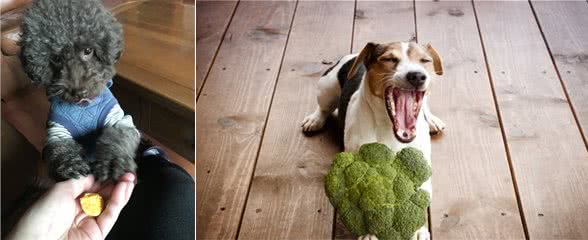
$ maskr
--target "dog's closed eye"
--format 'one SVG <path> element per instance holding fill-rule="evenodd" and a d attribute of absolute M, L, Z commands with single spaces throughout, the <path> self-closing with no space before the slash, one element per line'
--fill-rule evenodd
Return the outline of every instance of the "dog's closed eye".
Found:
<path fill-rule="evenodd" d="M 390 57 L 388 58 L 383 59 L 386 61 L 398 62 L 400 60 L 398 58 L 394 57 Z"/>
<path fill-rule="evenodd" d="M 396 63 L 400 60 L 397 57 L 393 56 L 387 56 L 379 58 L 383 61 L 391 62 Z"/>

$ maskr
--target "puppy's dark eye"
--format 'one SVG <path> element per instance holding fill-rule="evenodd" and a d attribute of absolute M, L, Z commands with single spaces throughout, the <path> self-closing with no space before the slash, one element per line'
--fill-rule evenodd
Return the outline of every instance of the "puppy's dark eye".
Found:
<path fill-rule="evenodd" d="M 94 50 L 91 48 L 85 48 L 84 51 L 84 55 L 91 55 L 92 54 Z"/>
<path fill-rule="evenodd" d="M 423 58 L 423 59 L 420 60 L 421 63 L 428 63 L 432 61 L 433 60 Z"/>

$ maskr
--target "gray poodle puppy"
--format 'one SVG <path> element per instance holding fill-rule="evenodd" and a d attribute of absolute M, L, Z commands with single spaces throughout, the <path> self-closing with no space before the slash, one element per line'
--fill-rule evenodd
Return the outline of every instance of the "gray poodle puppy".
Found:
<path fill-rule="evenodd" d="M 122 27 L 108 10 L 97 0 L 36 0 L 25 13 L 22 28 L 22 34 L 20 42 L 22 66 L 32 82 L 44 86 L 51 105 L 48 122 L 48 131 L 47 140 L 43 150 L 43 158 L 48 163 L 50 176 L 57 181 L 93 174 L 98 181 L 115 180 L 126 172 L 135 172 L 136 166 L 134 159 L 140 140 L 140 134 L 134 125 L 130 115 L 125 115 L 117 101 L 109 90 L 115 71 L 114 65 L 120 57 L 123 50 Z"/>

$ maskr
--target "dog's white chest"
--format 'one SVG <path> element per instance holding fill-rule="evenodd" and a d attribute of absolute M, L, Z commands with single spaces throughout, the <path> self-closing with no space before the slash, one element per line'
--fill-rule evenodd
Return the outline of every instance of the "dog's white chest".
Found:
<path fill-rule="evenodd" d="M 393 128 L 388 119 L 386 115 L 385 118 L 381 119 L 377 122 L 375 122 L 375 126 L 374 130 L 377 137 L 376 141 L 384 144 L 391 148 L 395 153 L 406 147 L 413 147 L 422 151 L 426 159 L 430 162 L 431 156 L 430 154 L 431 150 L 430 142 L 429 129 L 428 125 L 424 119 L 422 112 L 418 115 L 417 126 L 417 134 L 415 138 L 412 142 L 408 143 L 403 143 L 397 140 L 393 132 Z M 386 124 L 382 124 L 383 121 Z"/>

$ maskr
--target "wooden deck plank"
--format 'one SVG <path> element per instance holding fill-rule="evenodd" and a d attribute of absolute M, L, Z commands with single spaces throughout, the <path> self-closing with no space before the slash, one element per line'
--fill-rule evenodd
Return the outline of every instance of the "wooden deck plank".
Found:
<path fill-rule="evenodd" d="M 398 1 L 393 3 L 382 1 L 358 0 L 355 15 L 355 22 L 353 46 L 352 52 L 360 52 L 365 45 L 369 42 L 373 42 L 384 43 L 400 41 L 415 41 L 414 4 L 410 1 Z"/>
<path fill-rule="evenodd" d="M 586 134 L 588 130 L 588 80 L 588 38 L 588 28 L 585 23 L 588 23 L 588 3 L 584 1 L 579 2 L 561 1 L 557 2 L 533 1 L 532 4 L 549 47 L 554 60 L 558 68 L 560 77 L 565 85 L 569 99 L 573 107 L 582 131 L 585 143 L 586 143 Z"/>
<path fill-rule="evenodd" d="M 239 239 L 331 239 L 333 226 L 334 211 L 324 191 L 324 177 L 336 153 L 340 151 L 339 141 L 342 137 L 337 135 L 334 120 L 327 123 L 328 130 L 313 136 L 305 136 L 301 131 L 300 124 L 304 116 L 316 108 L 316 95 L 318 78 L 330 66 L 320 63 L 324 60 L 335 63 L 338 58 L 348 53 L 351 39 L 354 2 L 299 1 L 279 78 L 268 121 L 240 232 Z"/>
<path fill-rule="evenodd" d="M 397 1 L 393 3 L 382 1 L 375 1 L 367 0 L 365 1 L 357 1 L 355 16 L 355 20 L 353 41 L 352 52 L 360 52 L 365 45 L 369 42 L 386 43 L 390 42 L 415 40 L 414 9 L 413 2 L 407 1 Z M 358 237 L 352 235 L 344 226 L 337 216 L 335 228 L 335 239 L 355 239 Z"/>
<path fill-rule="evenodd" d="M 588 189 L 584 187 L 588 178 L 588 155 L 565 95 L 528 2 L 474 2 L 491 74 L 501 115 L 511 160 L 516 178 L 529 236 L 532 239 L 588 239 L 588 201 Z"/>
<path fill-rule="evenodd" d="M 198 95 L 200 91 L 207 73 L 212 63 L 215 54 L 220 46 L 223 35 L 228 27 L 232 15 L 237 5 L 237 1 L 196 1 L 196 29 L 198 29 L 196 33 L 196 43 L 197 47 L 196 52 L 196 90 L 195 94 Z"/>
<path fill-rule="evenodd" d="M 437 78 L 433 83 L 429 101 L 433 113 L 447 123 L 447 129 L 444 134 L 434 137 L 432 142 L 433 184 L 433 197 L 431 207 L 432 234 L 435 239 L 524 239 L 524 232 L 507 158 L 485 62 L 473 8 L 471 2 L 460 1 L 442 2 L 426 2 L 416 1 L 416 11 L 417 35 L 420 43 L 425 44 L 430 41 L 444 59 L 445 75 Z"/>
<path fill-rule="evenodd" d="M 245 206 L 245 201 L 258 151 L 265 122 L 294 11 L 295 2 L 278 1 L 280 2 L 244 2 L 240 3 L 208 77 L 209 81 L 203 87 L 197 109 L 197 232 L 197 239 L 236 239 L 238 226 Z"/>

